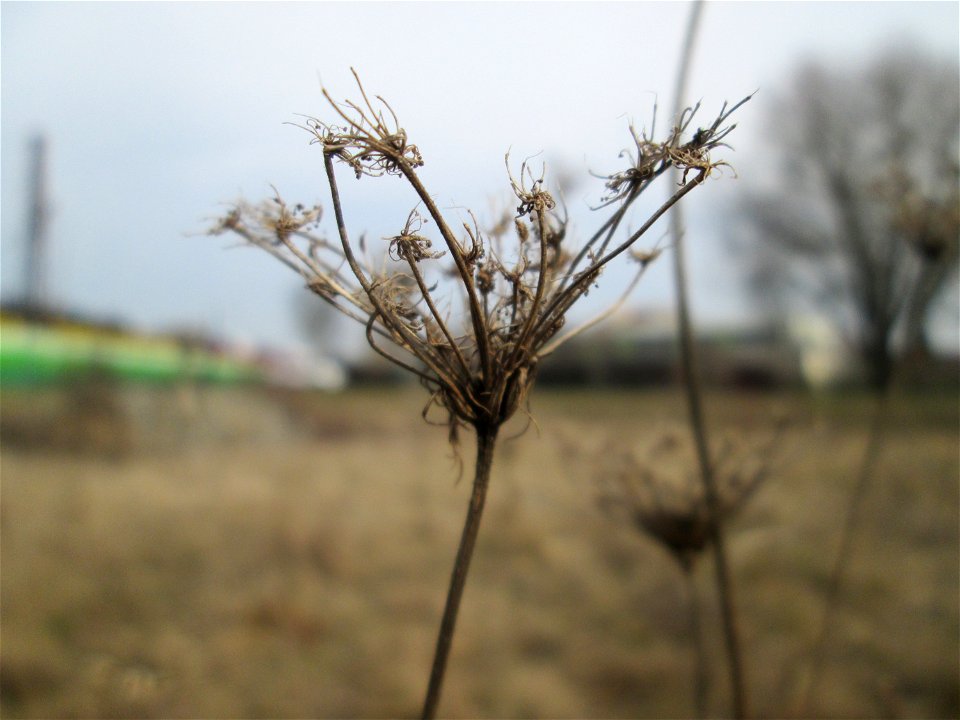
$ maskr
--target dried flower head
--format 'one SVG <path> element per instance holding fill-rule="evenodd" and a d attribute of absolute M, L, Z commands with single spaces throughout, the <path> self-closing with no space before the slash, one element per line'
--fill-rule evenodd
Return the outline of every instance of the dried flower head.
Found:
<path fill-rule="evenodd" d="M 320 212 L 288 207 L 279 196 L 256 207 L 240 202 L 210 232 L 231 232 L 268 252 L 302 275 L 309 290 L 363 325 L 373 350 L 420 378 L 431 394 L 423 416 L 436 404 L 447 412 L 450 442 L 456 442 L 458 427 L 468 424 L 477 436 L 477 462 L 473 490 L 442 621 L 422 717 L 434 717 L 467 568 L 477 534 L 498 430 L 525 402 L 541 360 L 579 329 L 560 334 L 568 310 L 591 289 L 607 265 L 621 255 L 629 255 L 638 239 L 671 207 L 701 183 L 717 164 L 707 155 L 730 130 L 721 128 L 728 111 L 684 145 L 678 139 L 693 113 L 685 114 L 666 143 L 637 140 L 642 165 L 623 181 L 607 181 L 613 195 L 605 204 L 618 206 L 581 247 L 568 249 L 567 218 L 545 186 L 545 168 L 536 179 L 524 161 L 516 180 L 506 158 L 508 177 L 518 203 L 512 224 L 502 217 L 485 234 L 475 217 L 456 228 L 443 216 L 416 171 L 425 162 L 388 103 L 378 96 L 374 105 L 356 78 L 362 101 L 337 104 L 324 89 L 323 93 L 339 119 L 337 125 L 310 117 L 305 127 L 321 147 L 338 240 L 332 241 L 312 230 Z M 383 254 L 394 264 L 370 262 L 363 239 L 355 245 L 347 228 L 335 168 L 336 162 L 349 166 L 357 178 L 388 174 L 402 177 L 420 200 L 398 233 L 387 238 Z M 648 182 L 647 165 L 655 176 L 674 164 L 685 170 L 681 186 L 634 232 L 619 233 L 625 217 Z M 629 291 L 654 256 L 640 255 L 639 268 Z M 428 221 L 433 233 L 424 232 Z"/>
<path fill-rule="evenodd" d="M 627 168 L 600 178 L 604 179 L 607 192 L 602 198 L 600 207 L 623 201 L 641 192 L 670 167 L 678 167 L 682 172 L 682 183 L 686 182 L 690 172 L 700 173 L 701 179 L 708 177 L 716 168 L 730 165 L 724 161 L 711 161 L 710 152 L 719 147 L 728 147 L 724 140 L 737 125 L 723 125 L 731 114 L 750 99 L 752 95 L 743 99 L 730 108 L 725 103 L 718 116 L 709 126 L 697 129 L 689 140 L 682 141 L 700 105 L 685 109 L 664 142 L 656 142 L 644 131 L 638 132 L 632 124 L 629 129 L 634 143 L 634 149 L 621 151 L 620 157 L 625 157 L 630 161 Z"/>
<path fill-rule="evenodd" d="M 336 103 L 324 88 L 322 93 L 346 125 L 327 123 L 312 117 L 307 118 L 305 128 L 314 135 L 313 143 L 321 143 L 325 155 L 333 155 L 353 168 L 358 180 L 362 175 L 377 176 L 385 174 L 402 175 L 402 165 L 414 168 L 422 166 L 424 162 L 416 145 L 407 142 L 407 132 L 399 125 L 396 115 L 388 103 L 378 95 L 379 109 L 370 101 L 360 82 L 356 72 L 352 70 L 363 99 L 362 105 L 348 100 L 343 105 Z M 391 122 L 387 121 L 384 110 L 389 113 Z"/>
<path fill-rule="evenodd" d="M 633 133 L 638 154 L 629 170 L 608 178 L 605 204 L 618 206 L 580 248 L 568 248 L 567 218 L 545 186 L 545 167 L 536 178 L 525 161 L 515 179 L 506 156 L 508 180 L 518 203 L 512 219 L 501 218 L 485 233 L 474 216 L 457 231 L 440 212 L 416 171 L 424 162 L 418 147 L 410 143 L 391 106 L 378 95 L 372 102 L 357 77 L 361 102 L 335 103 L 326 90 L 322 91 L 338 119 L 336 124 L 310 118 L 304 126 L 322 148 L 338 238 L 334 242 L 314 231 L 320 208 L 289 207 L 279 196 L 256 207 L 241 202 L 211 230 L 215 233 L 232 232 L 267 251 L 301 274 L 311 290 L 346 314 L 363 323 L 371 346 L 380 354 L 419 377 L 432 393 L 430 402 L 448 411 L 450 423 L 497 428 L 513 414 L 526 398 L 541 359 L 578 330 L 559 335 L 570 307 L 589 291 L 609 262 L 628 253 L 650 226 L 721 163 L 710 159 L 709 151 L 719 146 L 731 129 L 722 125 L 736 107 L 723 110 L 714 122 L 684 143 L 680 140 L 696 109 L 686 112 L 664 143 Z M 348 165 L 357 177 L 391 174 L 403 177 L 421 200 L 398 234 L 385 238 L 385 254 L 394 262 L 378 268 L 350 238 L 334 169 L 337 162 Z M 643 188 L 673 164 L 685 169 L 684 182 L 664 204 L 635 231 L 617 236 L 622 220 Z M 656 253 L 640 253 L 639 275 Z"/>
<path fill-rule="evenodd" d="M 768 477 L 785 424 L 779 421 L 772 429 L 768 437 L 752 443 L 737 442 L 729 437 L 720 443 L 715 454 L 715 474 L 718 486 L 720 518 L 714 518 L 711 514 L 702 483 L 693 465 L 694 455 L 688 433 L 679 428 L 662 430 L 653 434 L 651 442 L 630 453 L 606 453 L 611 459 L 602 473 L 599 500 L 602 507 L 614 513 L 625 514 L 637 528 L 663 546 L 685 570 L 689 570 L 713 537 L 713 523 L 726 521 L 740 511 Z"/>

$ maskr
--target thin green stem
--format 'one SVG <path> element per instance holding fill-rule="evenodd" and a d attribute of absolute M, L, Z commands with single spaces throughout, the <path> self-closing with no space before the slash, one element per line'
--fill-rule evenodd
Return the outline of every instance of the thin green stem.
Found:
<path fill-rule="evenodd" d="M 498 428 L 497 426 L 478 426 L 476 430 L 477 438 L 476 470 L 472 493 L 462 534 L 454 565 L 437 641 L 428 687 L 421 716 L 425 720 L 435 718 L 440 698 L 448 658 L 452 642 L 458 611 L 462 597 L 469 567 L 478 534 L 490 477 Z"/>

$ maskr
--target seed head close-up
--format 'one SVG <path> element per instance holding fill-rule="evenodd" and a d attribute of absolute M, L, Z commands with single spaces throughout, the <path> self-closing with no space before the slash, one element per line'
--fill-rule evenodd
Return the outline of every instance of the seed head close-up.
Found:
<path fill-rule="evenodd" d="M 745 100 L 721 111 L 709 125 L 697 129 L 685 140 L 698 107 L 686 110 L 662 143 L 631 130 L 637 152 L 625 154 L 630 166 L 604 178 L 607 192 L 600 207 L 616 206 L 596 232 L 578 247 L 570 247 L 567 217 L 546 187 L 545 167 L 537 177 L 525 161 L 514 178 L 508 153 L 505 159 L 509 183 L 517 204 L 510 224 L 499 222 L 486 233 L 473 215 L 458 227 L 447 220 L 417 175 L 426 160 L 401 126 L 393 109 L 380 95 L 371 99 L 354 71 L 361 102 L 336 103 L 325 89 L 323 94 L 337 118 L 337 124 L 309 118 L 303 126 L 322 149 L 338 238 L 334 241 L 315 231 L 321 210 L 291 207 L 278 195 L 262 205 L 237 204 L 210 232 L 231 232 L 265 250 L 302 275 L 308 288 L 345 314 L 364 324 L 369 344 L 384 357 L 419 377 L 430 392 L 430 402 L 449 412 L 450 423 L 498 427 L 520 408 L 535 378 L 539 362 L 577 329 L 561 333 L 568 310 L 591 289 L 610 262 L 627 253 L 663 214 L 725 162 L 709 158 L 734 127 L 724 123 Z M 383 264 L 350 238 L 335 171 L 337 161 L 350 167 L 357 178 L 391 175 L 403 177 L 420 199 L 397 234 L 385 239 L 384 253 L 392 262 Z M 634 231 L 618 234 L 626 214 L 641 193 L 670 167 L 680 168 L 683 179 L 671 196 Z M 640 252 L 639 274 L 655 252 Z M 505 231 L 511 223 L 515 232 L 511 240 Z"/>
<path fill-rule="evenodd" d="M 257 206 L 239 203 L 211 230 L 212 235 L 231 231 L 301 274 L 309 290 L 364 326 L 370 347 L 389 361 L 417 376 L 430 393 L 423 416 L 435 405 L 446 412 L 450 442 L 456 444 L 461 425 L 474 430 L 477 446 L 473 489 L 450 582 L 422 714 L 425 719 L 436 715 L 458 612 L 484 506 L 499 428 L 526 404 L 541 361 L 564 342 L 610 313 L 616 306 L 578 328 L 564 329 L 568 311 L 595 286 L 607 266 L 620 256 L 636 261 L 635 276 L 620 301 L 630 292 L 660 249 L 635 251 L 633 246 L 665 213 L 724 163 L 709 157 L 734 127 L 723 123 L 746 99 L 728 109 L 726 104 L 713 122 L 683 141 L 697 108 L 685 110 L 663 143 L 633 133 L 637 154 L 626 153 L 630 167 L 604 178 L 607 193 L 599 209 L 612 208 L 597 230 L 578 247 L 572 247 L 567 214 L 547 188 L 545 165 L 537 176 L 525 160 L 514 177 L 509 154 L 504 155 L 508 180 L 517 205 L 511 216 L 497 218 L 487 232 L 469 210 L 470 222 L 449 223 L 417 172 L 426 163 L 418 147 L 410 142 L 392 107 L 378 95 L 372 102 L 354 71 L 362 102 L 336 103 L 324 88 L 323 95 L 339 119 L 337 125 L 309 117 L 304 127 L 321 147 L 338 240 L 316 232 L 320 209 L 290 208 L 279 195 Z M 383 239 L 378 258 L 362 239 L 354 244 L 347 224 L 335 164 L 347 164 L 357 180 L 386 175 L 401 177 L 419 199 L 398 232 Z M 681 177 L 669 197 L 634 230 L 621 231 L 628 212 L 647 187 L 672 167 Z"/>

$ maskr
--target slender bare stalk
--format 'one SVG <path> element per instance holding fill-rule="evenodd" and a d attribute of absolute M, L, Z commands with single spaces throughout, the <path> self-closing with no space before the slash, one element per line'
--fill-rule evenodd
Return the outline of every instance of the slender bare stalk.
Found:
<path fill-rule="evenodd" d="M 684 578 L 684 585 L 686 590 L 688 610 L 689 634 L 692 639 L 695 668 L 694 675 L 694 690 L 693 694 L 696 717 L 703 720 L 707 717 L 708 707 L 708 689 L 709 685 L 708 668 L 701 616 L 701 602 L 697 586 L 692 562 L 681 566 Z"/>
<path fill-rule="evenodd" d="M 689 637 L 693 646 L 692 697 L 696 712 L 702 717 L 706 717 L 710 680 L 703 628 L 703 605 L 695 580 L 695 566 L 710 549 L 716 538 L 712 528 L 716 517 L 707 506 L 705 489 L 701 479 L 688 426 L 653 434 L 645 449 L 639 451 L 636 447 L 625 453 L 610 453 L 598 478 L 603 485 L 598 500 L 602 509 L 614 515 L 625 516 L 636 529 L 656 542 L 672 557 L 683 577 L 688 617 Z M 727 438 L 718 443 L 713 460 L 722 518 L 728 519 L 739 513 L 768 478 L 782 444 L 781 436 L 787 422 L 774 423 L 769 437 L 761 443 L 742 444 Z M 664 474 L 663 468 L 673 468 Z"/>
<path fill-rule="evenodd" d="M 826 654 L 838 609 L 842 587 L 853 555 L 854 541 L 862 520 L 862 511 L 871 481 L 875 475 L 886 427 L 889 392 L 889 383 L 881 389 L 876 397 L 869 432 L 855 483 L 848 501 L 840 536 L 836 557 L 826 587 L 824 605 L 818 632 L 809 656 L 808 672 L 799 694 L 802 700 L 797 712 L 798 717 L 810 716 L 815 693 L 819 684 L 825 664 Z"/>
<path fill-rule="evenodd" d="M 694 439 L 707 508 L 711 519 L 709 524 L 715 564 L 715 572 L 729 668 L 734 717 L 743 718 L 747 716 L 747 699 L 733 593 L 729 569 L 720 500 L 709 445 L 702 404 L 702 392 L 689 307 L 683 220 L 679 205 L 671 209 L 671 232 L 674 248 L 674 278 L 676 286 L 681 366 L 689 413 L 690 425 Z M 699 0 L 692 5 L 675 92 L 675 116 L 681 113 L 697 30 L 703 7 L 703 0 Z M 679 174 L 671 172 L 679 181 Z"/>
<path fill-rule="evenodd" d="M 492 427 L 477 431 L 476 467 L 472 493 L 453 569 L 436 645 L 436 649 L 421 717 L 425 720 L 435 717 L 439 701 L 459 607 L 463 593 L 471 559 L 478 534 L 491 472 L 498 428 Z"/>
<path fill-rule="evenodd" d="M 890 398 L 904 370 L 902 363 L 891 357 L 883 366 L 883 372 L 878 372 L 879 362 L 870 371 L 870 384 L 874 397 L 874 406 L 865 446 L 854 486 L 851 491 L 840 532 L 837 552 L 827 585 L 820 625 L 809 655 L 808 673 L 801 679 L 799 692 L 800 704 L 797 710 L 799 716 L 807 716 L 811 710 L 815 693 L 824 669 L 826 652 L 833 631 L 841 594 L 854 551 L 854 543 L 862 521 L 863 507 L 876 473 L 889 420 Z M 919 302 L 927 291 L 927 274 L 922 272 L 906 294 L 905 306 L 910 307 Z M 924 236 L 908 236 L 908 241 L 920 246 Z M 938 257 L 923 257 L 924 264 L 934 264 Z M 956 224 L 946 233 L 956 236 Z"/>

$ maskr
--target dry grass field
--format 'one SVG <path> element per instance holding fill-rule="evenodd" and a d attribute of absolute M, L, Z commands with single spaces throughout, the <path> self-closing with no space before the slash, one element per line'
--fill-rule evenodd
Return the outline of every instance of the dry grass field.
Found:
<path fill-rule="evenodd" d="M 65 394 L 4 392 L 2 414 L 2 647 L 2 717 L 88 718 L 409 717 L 419 712 L 449 574 L 470 488 L 471 446 L 464 437 L 462 480 L 444 429 L 420 421 L 423 394 L 413 389 L 302 396 L 231 390 L 93 389 Z M 668 554 L 624 520 L 598 506 L 599 482 L 615 453 L 683 435 L 684 406 L 678 393 L 556 392 L 534 394 L 535 427 L 499 447 L 487 510 L 458 625 L 440 713 L 449 717 L 637 718 L 691 716 L 693 659 L 680 573 Z M 898 398 L 863 523 L 818 696 L 818 713 L 831 717 L 958 717 L 958 572 L 958 410 L 956 397 Z M 870 404 L 865 398 L 816 399 L 791 395 L 716 395 L 708 398 L 712 428 L 747 449 L 765 437 L 775 416 L 790 422 L 772 457 L 772 475 L 730 526 L 730 546 L 753 713 L 765 717 L 789 717 L 808 644 L 815 634 L 844 506 L 863 449 Z M 710 711 L 721 716 L 728 706 L 716 613 L 711 603 L 706 616 L 711 672 Z M 660 473 L 680 477 L 694 468 L 681 440 L 674 453 L 653 458 Z M 701 561 L 695 574 L 703 598 L 712 599 L 711 564 Z M 505 435 L 524 428 L 520 417 Z"/>

